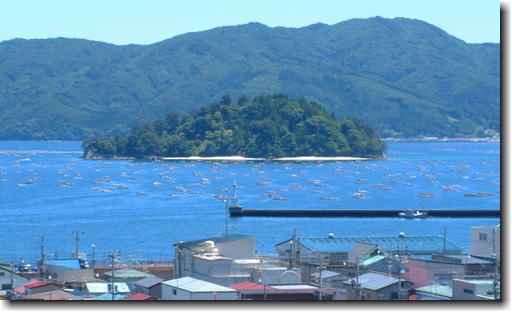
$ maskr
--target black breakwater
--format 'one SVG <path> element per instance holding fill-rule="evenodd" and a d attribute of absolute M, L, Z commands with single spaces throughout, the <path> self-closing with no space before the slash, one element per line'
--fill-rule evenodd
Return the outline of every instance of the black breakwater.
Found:
<path fill-rule="evenodd" d="M 288 209 L 274 210 L 252 209 L 239 209 L 230 209 L 230 217 L 237 217 L 247 216 L 254 217 L 354 217 L 358 218 L 399 217 L 399 213 L 404 210 L 331 210 L 309 209 Z M 475 210 L 467 209 L 463 210 L 445 209 L 443 210 L 421 210 L 421 212 L 426 212 L 428 217 L 466 218 L 500 218 L 500 210 Z"/>

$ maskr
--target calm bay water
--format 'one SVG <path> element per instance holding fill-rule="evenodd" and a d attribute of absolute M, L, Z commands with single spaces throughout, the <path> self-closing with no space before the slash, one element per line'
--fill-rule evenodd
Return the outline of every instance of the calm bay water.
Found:
<path fill-rule="evenodd" d="M 68 257 L 75 247 L 73 231 L 82 231 L 80 251 L 91 253 L 91 244 L 96 244 L 97 259 L 105 258 L 109 250 L 118 248 L 125 259 L 150 258 L 160 259 L 173 257 L 173 243 L 219 235 L 224 232 L 225 206 L 221 196 L 231 196 L 233 180 L 237 181 L 240 203 L 247 208 L 270 209 L 447 209 L 500 209 L 500 144 L 495 142 L 391 142 L 384 160 L 309 163 L 255 162 L 238 163 L 212 162 L 83 161 L 79 142 L 34 142 L 0 141 L 0 192 L 1 234 L 0 262 L 25 259 L 33 262 L 40 254 L 40 241 L 33 236 L 38 233 L 46 233 L 47 254 Z M 289 238 L 295 228 L 299 236 L 323 237 L 332 232 L 337 236 L 397 235 L 400 231 L 410 235 L 442 235 L 445 227 L 449 240 L 469 251 L 471 226 L 497 225 L 500 219 L 467 219 L 433 218 L 418 220 L 407 220 L 396 218 L 361 219 L 357 218 L 244 218 L 228 219 L 228 232 L 255 235 L 258 252 L 273 253 L 275 244 Z M 483 197 L 463 196 L 479 192 L 490 193 Z M 432 194 L 433 198 L 417 197 L 425 193 Z"/>

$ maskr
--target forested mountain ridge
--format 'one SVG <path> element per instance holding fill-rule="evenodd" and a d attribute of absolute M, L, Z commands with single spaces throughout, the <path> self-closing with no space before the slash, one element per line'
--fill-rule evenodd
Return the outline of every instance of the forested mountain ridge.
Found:
<path fill-rule="evenodd" d="M 117 45 L 78 39 L 16 40 L 0 41 L 0 139 L 80 139 L 92 136 L 127 133 L 131 126 L 158 118 L 162 111 L 177 110 L 184 113 L 195 112 L 202 105 L 213 102 L 228 93 L 235 99 L 241 95 L 255 96 L 260 94 L 285 93 L 293 97 L 304 96 L 319 103 L 338 117 L 350 116 L 363 119 L 376 128 L 382 136 L 412 137 L 417 136 L 482 136 L 487 128 L 499 132 L 500 94 L 499 44 L 468 44 L 425 22 L 403 18 L 387 19 L 377 17 L 368 19 L 353 19 L 333 25 L 316 24 L 300 28 L 270 27 L 257 23 L 216 28 L 211 30 L 181 35 L 152 45 Z"/>
<path fill-rule="evenodd" d="M 269 159 L 287 157 L 314 156 L 349 156 L 375 158 L 382 157 L 386 149 L 386 145 L 371 127 L 361 120 L 346 118 L 340 120 L 327 112 L 318 104 L 302 99 L 294 100 L 282 95 L 257 96 L 253 99 L 242 95 L 234 104 L 229 96 L 224 96 L 221 101 L 212 105 L 201 107 L 197 113 L 188 115 L 182 118 L 175 112 L 168 113 L 166 118 L 133 127 L 128 137 L 92 138 L 83 141 L 84 158 L 124 156 L 140 158 L 158 156 L 186 157 L 191 156 L 227 156 L 238 155 Z"/>

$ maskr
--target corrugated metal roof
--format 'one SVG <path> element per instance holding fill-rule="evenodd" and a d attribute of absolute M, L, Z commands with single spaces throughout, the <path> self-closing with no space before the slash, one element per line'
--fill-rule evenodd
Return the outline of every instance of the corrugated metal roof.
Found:
<path fill-rule="evenodd" d="M 314 290 L 318 289 L 318 287 L 306 284 L 290 284 L 286 285 L 272 285 L 273 288 L 281 290 Z"/>
<path fill-rule="evenodd" d="M 165 280 L 154 276 L 150 276 L 135 282 L 134 284 L 145 288 L 149 288 L 154 286 L 164 281 Z"/>
<path fill-rule="evenodd" d="M 355 263 L 357 262 L 355 261 L 361 261 L 372 251 L 376 248 L 378 248 L 378 244 L 371 244 L 362 242 L 358 242 L 349 250 L 348 255 L 348 262 Z"/>
<path fill-rule="evenodd" d="M 133 294 L 127 297 L 130 300 L 145 300 L 156 299 L 151 296 L 145 294 L 137 293 L 135 294 Z"/>
<path fill-rule="evenodd" d="M 230 286 L 234 289 L 241 291 L 251 291 L 268 290 L 272 290 L 276 288 L 274 288 L 269 286 L 265 286 L 261 284 L 252 282 L 246 282 L 241 282 Z"/>
<path fill-rule="evenodd" d="M 123 269 L 115 270 L 114 275 L 115 278 L 123 279 L 134 278 L 141 278 L 141 279 L 146 277 L 153 276 L 153 275 L 148 273 L 142 272 L 138 270 L 130 268 L 125 268 Z M 103 274 L 109 277 L 113 276 L 112 275 L 112 271 L 108 271 Z"/>
<path fill-rule="evenodd" d="M 60 289 L 59 289 L 51 291 L 39 293 L 25 296 L 22 298 L 34 300 L 40 299 L 38 300 L 81 300 L 81 298 L 68 293 Z"/>
<path fill-rule="evenodd" d="M 442 296 L 451 298 L 453 293 L 452 287 L 451 287 L 447 285 L 434 284 L 425 286 L 417 288 L 416 287 L 416 292 L 420 292 Z"/>
<path fill-rule="evenodd" d="M 28 284 L 23 285 L 24 288 L 30 288 L 28 289 L 36 288 L 49 285 L 54 285 L 54 282 L 50 280 L 41 280 L 43 281 L 36 280 L 32 280 L 27 283 Z"/>
<path fill-rule="evenodd" d="M 361 261 L 360 265 L 364 267 L 367 266 L 368 266 L 382 260 L 387 258 L 387 256 L 381 255 L 377 255 L 375 256 L 374 256 L 364 260 L 365 261 Z"/>
<path fill-rule="evenodd" d="M 324 279 L 325 279 L 336 276 L 341 276 L 341 273 L 336 272 L 327 270 L 322 270 L 321 274 L 321 278 Z M 319 278 L 320 274 L 320 272 L 315 272 L 310 275 L 315 278 Z"/>
<path fill-rule="evenodd" d="M 93 294 L 98 293 L 108 293 L 108 288 L 110 283 L 106 282 L 87 282 L 86 284 L 86 288 L 88 292 Z M 131 293 L 127 284 L 123 282 L 115 282 L 114 285 L 117 286 L 117 291 L 120 293 Z"/>
<path fill-rule="evenodd" d="M 359 276 L 358 281 L 362 288 L 373 290 L 378 290 L 391 285 L 398 283 L 399 279 L 386 275 L 374 273 L 366 273 Z M 349 285 L 356 282 L 356 278 L 355 278 L 346 281 L 343 283 Z"/>
<path fill-rule="evenodd" d="M 403 251 L 407 251 L 413 253 L 431 253 L 443 250 L 444 242 L 444 238 L 441 236 L 409 236 L 401 237 L 395 236 L 397 237 L 344 237 L 322 238 L 300 238 L 299 240 L 300 244 L 314 252 L 347 252 L 357 243 L 361 242 L 365 243 L 376 244 L 387 252 L 395 252 L 399 249 Z M 446 250 L 448 251 L 461 253 L 462 249 L 446 239 Z"/>
<path fill-rule="evenodd" d="M 48 265 L 57 266 L 62 267 L 68 269 L 77 270 L 81 269 L 80 262 L 78 259 L 61 259 L 59 260 L 47 260 L 45 263 Z"/>
<path fill-rule="evenodd" d="M 190 277 L 184 277 L 177 279 L 169 280 L 162 283 L 162 284 L 185 290 L 191 292 L 236 292 L 236 290 L 231 288 L 226 287 L 216 284 L 201 280 Z"/>
<path fill-rule="evenodd" d="M 456 259 L 460 260 L 462 264 L 492 264 L 492 262 L 488 260 L 478 258 L 470 256 L 471 255 L 448 255 L 444 257 Z"/>
<path fill-rule="evenodd" d="M 207 241 L 213 241 L 215 245 L 216 244 L 219 244 L 227 242 L 253 238 L 253 237 L 241 234 L 231 234 L 231 235 L 216 237 L 208 238 L 197 240 L 186 242 L 174 244 L 174 246 L 192 248 L 199 247 L 203 246 L 204 242 Z"/>

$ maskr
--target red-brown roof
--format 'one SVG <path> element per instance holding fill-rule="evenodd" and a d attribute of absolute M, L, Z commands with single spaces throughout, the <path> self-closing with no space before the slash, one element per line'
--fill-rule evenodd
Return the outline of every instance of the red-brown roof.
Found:
<path fill-rule="evenodd" d="M 25 294 L 25 288 L 22 286 L 19 287 L 14 289 L 14 291 L 20 294 Z"/>
<path fill-rule="evenodd" d="M 27 300 L 81 300 L 81 298 L 77 296 L 72 295 L 62 290 L 58 289 L 53 291 L 38 293 L 39 294 L 34 294 L 22 297 L 23 298 Z"/>
<path fill-rule="evenodd" d="M 48 280 L 42 281 L 36 280 L 32 280 L 30 281 L 24 285 L 14 289 L 14 291 L 21 294 L 25 294 L 26 290 L 26 288 L 31 289 L 40 287 L 48 285 L 54 284 L 53 281 Z"/>
<path fill-rule="evenodd" d="M 30 288 L 28 289 L 36 288 L 40 287 L 54 284 L 54 282 L 50 280 L 45 280 L 41 281 L 37 280 L 34 280 L 29 282 L 26 284 L 22 286 L 25 288 Z"/>
<path fill-rule="evenodd" d="M 133 300 L 149 300 L 156 299 L 151 296 L 144 294 L 138 293 L 136 293 L 129 296 L 128 295 L 128 299 Z"/>
<path fill-rule="evenodd" d="M 266 290 L 275 290 L 275 288 L 268 286 L 264 286 L 264 285 L 252 282 L 240 282 L 229 287 L 236 290 L 243 291 L 247 291 Z"/>

